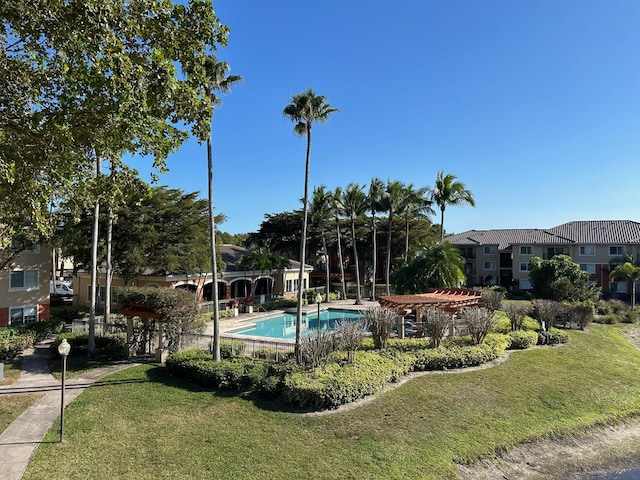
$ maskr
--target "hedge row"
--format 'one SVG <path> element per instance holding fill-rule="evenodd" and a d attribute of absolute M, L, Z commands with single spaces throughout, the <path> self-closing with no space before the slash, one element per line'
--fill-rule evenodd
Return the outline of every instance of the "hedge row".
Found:
<path fill-rule="evenodd" d="M 95 341 L 96 353 L 109 359 L 121 359 L 125 357 L 126 333 L 118 333 L 104 336 L 96 336 Z M 82 334 L 72 333 L 62 333 L 56 337 L 55 341 L 49 346 L 50 356 L 58 356 L 58 347 L 62 340 L 66 338 L 71 347 L 69 354 L 72 357 L 88 356 L 88 335 L 83 333 Z"/>
<path fill-rule="evenodd" d="M 60 332 L 64 326 L 64 322 L 54 319 L 48 321 L 31 323 L 30 324 L 0 328 L 0 362 L 11 362 L 26 349 L 56 333 Z"/>
<path fill-rule="evenodd" d="M 395 358 L 386 358 L 373 351 L 356 352 L 354 363 L 344 363 L 344 356 L 335 356 L 325 365 L 310 372 L 297 372 L 286 377 L 282 394 L 285 401 L 302 407 L 309 406 L 316 408 L 334 408 L 342 404 L 349 403 L 369 395 L 380 392 L 386 384 L 397 380 L 408 372 L 404 367 L 411 363 L 410 358 L 400 359 L 401 355 L 408 356 L 399 352 Z"/>

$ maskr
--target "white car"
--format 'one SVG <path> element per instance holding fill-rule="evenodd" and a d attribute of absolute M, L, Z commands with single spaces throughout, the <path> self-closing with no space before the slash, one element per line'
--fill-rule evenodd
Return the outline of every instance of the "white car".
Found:
<path fill-rule="evenodd" d="M 54 289 L 54 282 L 50 280 L 50 294 L 60 295 L 67 296 L 73 296 L 73 290 L 68 284 L 61 281 L 56 281 Z"/>

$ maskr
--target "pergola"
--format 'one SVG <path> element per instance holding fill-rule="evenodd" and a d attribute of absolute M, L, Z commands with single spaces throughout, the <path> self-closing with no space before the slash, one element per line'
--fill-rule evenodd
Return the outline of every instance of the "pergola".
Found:
<path fill-rule="evenodd" d="M 155 352 L 156 361 L 163 363 L 167 355 L 163 347 L 164 339 L 162 313 L 158 310 L 144 304 L 132 303 L 128 303 L 120 307 L 120 313 L 126 317 L 127 321 L 127 339 L 126 354 L 128 359 L 137 353 L 132 350 L 134 343 L 134 335 L 133 318 L 138 317 L 145 323 L 152 320 L 158 323 L 158 347 Z"/>
<path fill-rule="evenodd" d="M 441 288 L 439 289 L 430 289 L 425 293 L 419 294 L 401 295 L 381 296 L 378 300 L 381 306 L 394 309 L 402 318 L 413 310 L 416 310 L 416 321 L 421 324 L 422 310 L 428 308 L 436 308 L 451 312 L 458 312 L 462 307 L 483 306 L 482 296 L 480 291 L 458 288 Z M 398 326 L 398 333 L 400 338 L 404 338 L 404 317 Z"/>

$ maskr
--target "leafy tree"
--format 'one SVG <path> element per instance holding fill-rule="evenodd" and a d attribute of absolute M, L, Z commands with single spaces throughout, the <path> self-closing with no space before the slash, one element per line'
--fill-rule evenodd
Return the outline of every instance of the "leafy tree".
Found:
<path fill-rule="evenodd" d="M 302 213 L 299 209 L 292 212 L 286 212 L 275 214 L 265 214 L 265 219 L 261 224 L 258 231 L 249 234 L 245 246 L 248 248 L 268 251 L 292 258 L 299 258 L 300 252 L 300 227 L 302 223 Z"/>
<path fill-rule="evenodd" d="M 215 218 L 213 183 L 213 163 L 211 126 L 208 132 L 206 141 L 207 151 L 208 191 L 209 226 L 210 236 L 209 241 L 212 275 L 214 286 L 212 290 L 213 306 L 212 318 L 213 322 L 213 355 L 215 361 L 221 361 L 219 322 L 218 289 L 216 284 L 218 276 L 216 261 L 217 256 L 216 251 Z M 213 107 L 221 104 L 221 100 L 217 97 L 216 93 L 229 93 L 232 85 L 242 80 L 242 76 L 234 75 L 228 75 L 230 68 L 226 62 L 218 61 L 216 57 L 211 56 L 205 60 L 204 67 L 206 78 L 203 84 L 204 94 L 208 100 L 211 107 L 211 113 L 213 117 Z"/>
<path fill-rule="evenodd" d="M 306 136 L 307 142 L 306 153 L 302 228 L 301 237 L 298 297 L 296 328 L 296 357 L 301 360 L 300 353 L 302 308 L 302 298 L 305 260 L 309 197 L 308 192 L 312 124 L 317 123 L 323 123 L 328 120 L 330 114 L 338 110 L 328 104 L 324 96 L 315 94 L 311 87 L 305 92 L 291 96 L 291 103 L 284 108 L 283 113 L 289 119 L 294 122 L 294 133 L 299 136 Z"/>
<path fill-rule="evenodd" d="M 632 286 L 632 293 L 631 297 L 632 305 L 632 310 L 635 310 L 636 292 L 636 284 L 639 279 L 640 281 L 640 267 L 634 265 L 630 262 L 626 262 L 618 265 L 610 272 L 610 280 L 618 280 L 623 279 L 631 282 Z"/>
<path fill-rule="evenodd" d="M 443 171 L 439 171 L 432 192 L 432 199 L 438 206 L 441 212 L 440 233 L 440 241 L 444 241 L 444 216 L 445 210 L 448 205 L 462 205 L 467 204 L 475 207 L 475 201 L 472 192 L 467 189 L 463 183 L 456 180 L 456 176 L 449 174 L 445 175 Z"/>
<path fill-rule="evenodd" d="M 464 281 L 465 277 L 463 269 L 465 260 L 460 256 L 459 250 L 456 246 L 445 242 L 421 246 L 410 259 L 408 263 L 397 270 L 394 276 L 394 282 L 397 292 L 401 294 L 422 293 L 428 288 L 434 288 L 457 287 Z"/>
<path fill-rule="evenodd" d="M 531 258 L 529 265 L 529 277 L 532 287 L 532 293 L 536 298 L 560 301 L 580 301 L 591 300 L 596 301 L 599 296 L 599 289 L 588 285 L 589 276 L 588 272 L 581 270 L 579 265 L 574 262 L 569 255 L 556 255 L 546 261 L 536 256 Z"/>
<path fill-rule="evenodd" d="M 356 220 L 362 216 L 366 210 L 367 206 L 367 197 L 363 190 L 365 186 L 361 186 L 354 184 L 349 184 L 343 193 L 340 202 L 341 211 L 345 216 L 349 218 L 351 224 L 352 242 L 356 272 L 356 304 L 361 305 L 360 282 L 360 275 L 356 236 Z"/>
<path fill-rule="evenodd" d="M 333 214 L 332 209 L 333 207 L 332 192 L 326 190 L 324 184 L 314 188 L 310 210 L 311 224 L 320 230 L 325 270 L 326 278 L 326 290 L 325 302 L 329 303 L 330 297 L 330 266 L 329 255 L 325 233 L 325 229 Z"/>
<path fill-rule="evenodd" d="M 35 0 L 31 2 L 10 1 L 2 3 L 1 10 L 5 35 L 1 37 L 5 75 L 10 85 L 1 101 L 10 108 L 0 108 L 0 182 L 10 191 L 20 191 L 16 184 L 32 187 L 31 202 L 24 202 L 20 217 L 27 218 L 45 238 L 51 234 L 52 225 L 46 223 L 46 204 L 75 178 L 95 165 L 94 214 L 97 222 L 101 197 L 105 192 L 100 163 L 107 159 L 116 168 L 125 152 L 151 156 L 160 172 L 164 169 L 166 157 L 188 137 L 187 126 L 201 140 L 209 128 L 211 106 L 200 90 L 205 74 L 205 61 L 218 44 L 226 44 L 228 29 L 219 22 L 209 1 L 193 0 L 186 5 L 163 1 L 146 0 L 54 3 Z M 95 352 L 95 294 L 93 294 L 89 321 L 89 355 Z M 94 286 L 97 258 L 97 226 L 94 222 L 92 280 Z M 178 74 L 180 68 L 190 73 L 185 77 Z"/>

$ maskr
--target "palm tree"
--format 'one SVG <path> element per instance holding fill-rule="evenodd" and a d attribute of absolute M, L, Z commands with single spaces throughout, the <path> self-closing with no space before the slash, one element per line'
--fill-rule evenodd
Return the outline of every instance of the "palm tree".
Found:
<path fill-rule="evenodd" d="M 402 199 L 402 195 L 404 187 L 402 183 L 398 181 L 393 181 L 388 180 L 385 190 L 382 203 L 384 210 L 388 215 L 388 228 L 387 247 L 386 270 L 386 294 L 390 296 L 390 276 L 391 250 L 393 223 L 394 218 L 401 206 Z"/>
<path fill-rule="evenodd" d="M 344 271 L 344 264 L 341 245 L 340 215 L 340 200 L 342 196 L 342 188 L 337 186 L 333 193 L 332 204 L 332 209 L 334 214 L 336 225 L 336 231 L 338 255 L 338 260 L 340 265 L 341 285 L 341 299 L 347 299 L 346 289 Z"/>
<path fill-rule="evenodd" d="M 324 96 L 315 94 L 310 87 L 307 91 L 296 95 L 292 95 L 291 103 L 284 108 L 283 113 L 289 119 L 294 122 L 294 133 L 299 136 L 306 136 L 307 142 L 306 153 L 302 227 L 298 292 L 295 347 L 297 360 L 301 360 L 300 353 L 302 318 L 302 306 L 304 271 L 306 248 L 306 237 L 308 218 L 308 207 L 309 199 L 308 192 L 311 139 L 311 132 L 313 123 L 323 123 L 327 121 L 330 114 L 338 110 L 327 103 Z"/>
<path fill-rule="evenodd" d="M 434 244 L 420 246 L 416 252 L 409 261 L 395 272 L 394 281 L 397 293 L 403 294 L 422 293 L 428 288 L 457 287 L 463 283 L 466 278 L 463 271 L 464 260 L 460 255 L 460 251 L 458 247 L 447 242 L 439 242 Z"/>
<path fill-rule="evenodd" d="M 402 193 L 402 204 L 400 210 L 405 218 L 405 246 L 404 263 L 408 261 L 409 245 L 409 237 L 410 221 L 424 215 L 430 215 L 435 213 L 431 207 L 432 201 L 425 196 L 429 193 L 429 188 L 425 187 L 415 190 L 413 184 L 408 184 L 404 189 Z"/>
<path fill-rule="evenodd" d="M 632 310 L 635 310 L 636 288 L 636 283 L 640 278 L 640 267 L 635 266 L 630 262 L 626 262 L 618 265 L 610 272 L 610 279 L 615 280 L 621 279 L 625 279 L 631 281 L 632 287 Z"/>
<path fill-rule="evenodd" d="M 214 200 L 213 191 L 213 167 L 211 126 L 207 138 L 208 193 L 209 210 L 210 250 L 212 274 L 213 324 L 213 354 L 215 362 L 221 360 L 220 346 L 219 317 L 218 301 L 217 272 L 215 233 Z M 232 85 L 242 80 L 242 76 L 234 75 L 228 75 L 230 68 L 226 62 L 218 61 L 216 57 L 210 56 L 205 62 L 205 67 L 207 83 L 204 87 L 205 95 L 210 104 L 212 117 L 214 107 L 221 104 L 221 100 L 216 96 L 216 92 L 221 93 L 229 93 Z"/>
<path fill-rule="evenodd" d="M 325 233 L 325 225 L 332 216 L 333 200 L 333 196 L 332 192 L 326 190 L 324 184 L 314 188 L 310 209 L 311 222 L 320 230 L 325 267 L 326 279 L 326 297 L 325 302 L 329 303 L 330 281 L 330 266 Z"/>
<path fill-rule="evenodd" d="M 367 199 L 368 201 L 368 209 L 371 213 L 371 222 L 373 258 L 373 267 L 371 293 L 371 300 L 375 300 L 376 296 L 375 286 L 376 282 L 377 264 L 377 224 L 376 213 L 383 210 L 382 201 L 384 190 L 384 184 L 379 178 L 373 178 L 370 185 Z"/>
<path fill-rule="evenodd" d="M 340 202 L 341 209 L 344 215 L 350 219 L 351 225 L 353 247 L 356 270 L 356 305 L 361 305 L 360 284 L 360 277 L 356 238 L 356 220 L 364 214 L 367 208 L 367 197 L 364 191 L 364 187 L 351 183 L 347 187 L 342 196 Z"/>
<path fill-rule="evenodd" d="M 440 234 L 440 241 L 442 242 L 444 238 L 444 214 L 447 205 L 460 205 L 467 204 L 475 207 L 475 201 L 472 192 L 467 189 L 463 183 L 456 180 L 456 176 L 452 174 L 448 174 L 444 175 L 443 171 L 439 171 L 436 180 L 435 185 L 432 191 L 432 200 L 437 204 L 441 211 Z"/>

